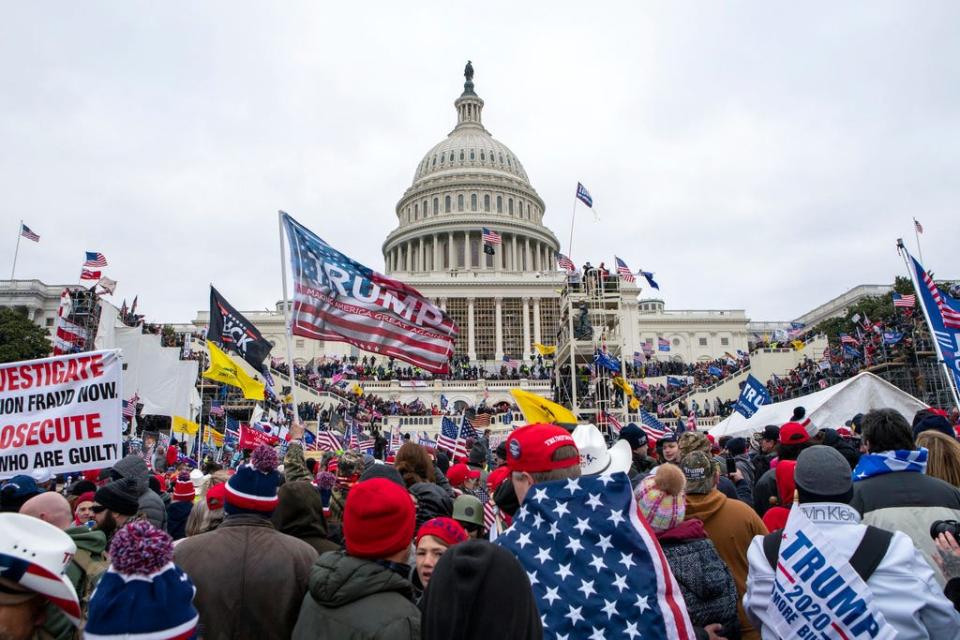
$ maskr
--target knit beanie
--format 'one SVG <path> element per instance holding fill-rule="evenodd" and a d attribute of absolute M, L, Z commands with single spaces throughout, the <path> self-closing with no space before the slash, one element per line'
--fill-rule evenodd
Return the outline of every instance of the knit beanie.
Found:
<path fill-rule="evenodd" d="M 244 513 L 261 515 L 267 517 L 271 515 L 278 503 L 277 491 L 282 479 L 277 469 L 279 461 L 277 452 L 271 447 L 261 443 L 251 454 L 250 463 L 239 467 L 237 471 L 226 483 L 226 489 L 224 510 L 227 515 Z"/>
<path fill-rule="evenodd" d="M 747 439 L 740 437 L 734 437 L 729 440 L 726 445 L 726 448 L 729 453 L 734 456 L 745 454 L 748 447 Z"/>
<path fill-rule="evenodd" d="M 98 489 L 95 494 L 95 502 L 118 514 L 126 516 L 135 516 L 139 509 L 139 498 L 137 490 L 138 485 L 137 481 L 131 478 L 124 478 L 109 483 Z"/>
<path fill-rule="evenodd" d="M 194 485 L 188 473 L 180 473 L 174 486 L 174 490 L 172 496 L 172 501 L 193 502 L 196 494 Z"/>
<path fill-rule="evenodd" d="M 382 478 L 375 478 L 358 483 L 350 490 L 344 507 L 342 529 L 346 550 L 349 555 L 361 558 L 383 559 L 409 547 L 414 535 L 416 514 L 412 499 L 406 490 L 390 480 Z"/>
<path fill-rule="evenodd" d="M 425 522 L 416 533 L 416 543 L 419 544 L 420 540 L 425 536 L 431 536 L 439 540 L 448 547 L 466 540 L 468 536 L 461 524 L 451 518 L 443 517 L 437 517 Z"/>
<path fill-rule="evenodd" d="M 916 440 L 917 436 L 924 431 L 931 430 L 940 432 L 952 438 L 956 437 L 953 428 L 948 419 L 945 411 L 931 408 L 922 410 L 916 413 L 913 421 L 912 430 L 914 440 Z"/>
<path fill-rule="evenodd" d="M 395 482 L 397 485 L 406 489 L 406 486 L 401 475 L 393 465 L 385 464 L 374 465 L 364 471 L 359 478 L 361 482 L 375 478 L 383 478 Z"/>
<path fill-rule="evenodd" d="M 638 508 L 655 532 L 662 532 L 673 528 L 683 521 L 685 514 L 685 499 L 684 488 L 686 479 L 682 470 L 677 465 L 659 465 L 655 474 L 646 477 L 640 484 L 637 491 Z"/>
<path fill-rule="evenodd" d="M 85 502 L 95 502 L 95 491 L 87 491 L 89 492 L 82 493 L 77 499 L 75 504 L 78 505 Z"/>
<path fill-rule="evenodd" d="M 110 547 L 111 566 L 103 574 L 90 600 L 84 637 L 91 640 L 130 638 L 149 638 L 158 640 L 195 638 L 199 615 L 192 603 L 196 591 L 188 576 L 173 563 L 173 541 L 169 534 L 156 528 L 147 521 L 137 521 L 117 530 Z"/>

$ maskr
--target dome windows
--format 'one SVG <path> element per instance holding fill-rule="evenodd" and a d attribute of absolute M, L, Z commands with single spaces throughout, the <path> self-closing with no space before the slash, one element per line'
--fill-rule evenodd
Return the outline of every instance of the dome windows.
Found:
<path fill-rule="evenodd" d="M 441 154 L 440 159 L 441 164 L 443 164 L 445 161 L 445 152 Z"/>
<path fill-rule="evenodd" d="M 481 149 L 480 154 L 480 158 L 481 162 L 485 161 L 485 154 L 484 150 Z"/>
<path fill-rule="evenodd" d="M 475 152 L 472 148 L 470 151 L 470 155 L 469 157 L 471 161 L 474 161 L 475 159 Z"/>
<path fill-rule="evenodd" d="M 460 193 L 457 197 L 458 212 L 463 212 L 464 210 L 464 195 Z"/>
<path fill-rule="evenodd" d="M 449 195 L 445 196 L 445 213 L 450 213 L 451 211 L 451 197 L 452 196 Z"/>
<path fill-rule="evenodd" d="M 471 211 L 475 211 L 474 212 L 478 210 L 478 196 L 476 193 L 472 193 L 474 194 L 471 194 Z"/>
<path fill-rule="evenodd" d="M 439 213 L 439 200 L 436 196 L 433 199 L 433 214 L 436 215 Z"/>
<path fill-rule="evenodd" d="M 485 193 L 484 198 L 484 209 L 485 213 L 490 211 L 491 202 L 490 195 Z"/>
<path fill-rule="evenodd" d="M 503 213 L 503 201 L 502 196 L 498 195 L 496 199 L 496 209 L 497 213 Z"/>
<path fill-rule="evenodd" d="M 463 162 L 465 158 L 465 155 L 463 150 L 461 150 L 459 156 L 460 161 Z"/>
<path fill-rule="evenodd" d="M 514 216 L 514 202 L 512 198 L 508 198 L 508 214 L 512 216 L 513 214 Z"/>

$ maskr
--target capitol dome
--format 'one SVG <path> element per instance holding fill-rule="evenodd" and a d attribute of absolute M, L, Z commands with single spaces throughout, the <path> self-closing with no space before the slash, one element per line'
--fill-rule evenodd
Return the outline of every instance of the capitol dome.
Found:
<path fill-rule="evenodd" d="M 531 184 L 520 160 L 506 145 L 493 138 L 482 124 L 483 101 L 474 91 L 472 64 L 468 64 L 463 92 L 454 103 L 457 114 L 456 125 L 446 138 L 431 148 L 417 165 L 412 183 L 395 207 L 399 225 L 384 241 L 383 250 L 387 274 L 431 274 L 478 270 L 505 273 L 532 273 L 552 271 L 559 244 L 554 234 L 543 225 L 544 203 Z M 482 238 L 484 227 L 500 235 L 503 243 L 491 254 L 484 252 Z"/>

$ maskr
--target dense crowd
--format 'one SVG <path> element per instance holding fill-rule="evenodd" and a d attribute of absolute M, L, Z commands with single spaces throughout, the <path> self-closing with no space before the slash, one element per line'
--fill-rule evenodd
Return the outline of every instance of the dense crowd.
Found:
<path fill-rule="evenodd" d="M 58 478 L 39 472 L 10 478 L 0 490 L 0 636 L 7 639 L 91 637 L 212 638 L 529 638 L 657 635 L 667 629 L 698 639 L 803 637 L 802 617 L 784 614 L 783 578 L 807 580 L 826 565 L 832 573 L 814 581 L 813 592 L 828 601 L 842 575 L 860 608 L 823 619 L 848 630 L 856 619 L 876 637 L 960 638 L 960 549 L 955 538 L 960 518 L 960 448 L 953 414 L 927 408 L 908 420 L 887 408 L 851 416 L 848 428 L 817 428 L 799 407 L 786 425 L 769 425 L 752 437 L 714 438 L 702 432 L 668 433 L 655 442 L 639 425 L 626 425 L 612 444 L 591 424 L 572 430 L 545 424 L 519 427 L 497 446 L 484 432 L 453 454 L 408 440 L 370 456 L 356 451 L 305 453 L 303 426 L 293 424 L 282 462 L 276 449 L 261 444 L 228 469 L 207 459 L 198 468 L 175 445 L 147 460 L 131 453 L 111 467 Z M 817 540 L 798 555 L 794 535 Z"/>

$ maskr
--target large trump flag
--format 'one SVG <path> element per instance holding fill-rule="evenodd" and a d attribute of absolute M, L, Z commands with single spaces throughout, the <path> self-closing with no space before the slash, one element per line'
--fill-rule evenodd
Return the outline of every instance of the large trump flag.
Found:
<path fill-rule="evenodd" d="M 452 320 L 439 308 L 413 288 L 374 271 L 339 252 L 284 212 L 281 216 L 289 241 L 294 290 L 291 326 L 293 334 L 314 339 L 346 342 L 364 350 L 397 358 L 434 373 L 447 373 L 458 329 Z"/>

